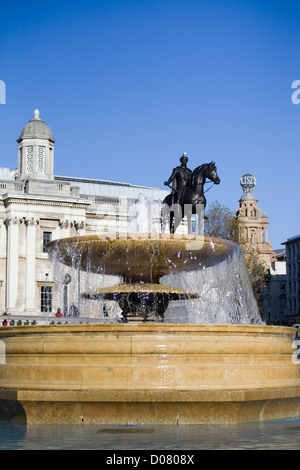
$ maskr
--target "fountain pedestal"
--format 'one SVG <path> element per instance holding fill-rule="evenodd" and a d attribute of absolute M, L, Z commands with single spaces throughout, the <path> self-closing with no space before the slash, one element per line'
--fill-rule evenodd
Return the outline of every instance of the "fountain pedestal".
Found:
<path fill-rule="evenodd" d="M 198 294 L 169 286 L 153 283 L 149 284 L 142 283 L 134 284 L 128 283 L 110 287 L 103 288 L 91 293 L 87 292 L 81 295 L 87 299 L 112 300 L 117 302 L 121 308 L 124 321 L 127 322 L 127 314 L 134 314 L 143 316 L 145 322 L 150 315 L 154 315 L 155 321 L 163 321 L 165 312 L 170 302 L 174 300 L 180 300 L 198 298 Z"/>
<path fill-rule="evenodd" d="M 292 342 L 295 332 L 293 328 L 250 325 L 172 325 L 158 323 L 134 324 L 112 325 L 67 325 L 11 327 L 0 328 L 0 340 L 5 346 L 5 364 L 0 364 L 0 417 L 29 423 L 116 424 L 181 424 L 249 422 L 298 416 L 300 407 L 300 378 L 299 367 L 292 362 Z"/>

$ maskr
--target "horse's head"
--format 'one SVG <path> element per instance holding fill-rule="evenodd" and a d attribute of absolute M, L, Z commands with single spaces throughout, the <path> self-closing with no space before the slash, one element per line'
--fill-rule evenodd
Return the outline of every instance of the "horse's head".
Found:
<path fill-rule="evenodd" d="M 202 164 L 194 170 L 192 178 L 192 184 L 193 186 L 202 185 L 202 187 L 205 182 L 206 177 L 207 178 L 213 182 L 214 184 L 218 184 L 220 183 L 220 179 L 217 173 L 217 169 L 214 161 L 210 163 Z"/>
<path fill-rule="evenodd" d="M 216 163 L 212 161 L 212 162 L 206 165 L 205 177 L 206 177 L 212 181 L 213 183 L 218 184 L 220 183 L 220 179 L 217 173 L 217 169 L 215 164 Z"/>

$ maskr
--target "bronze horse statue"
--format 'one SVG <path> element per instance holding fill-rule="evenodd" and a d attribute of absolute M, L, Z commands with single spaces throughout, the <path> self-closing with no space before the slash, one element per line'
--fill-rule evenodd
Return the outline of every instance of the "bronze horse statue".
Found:
<path fill-rule="evenodd" d="M 188 219 L 188 233 L 192 232 L 191 220 L 192 214 L 199 214 L 199 210 L 204 212 L 206 205 L 206 199 L 204 189 L 204 185 L 206 181 L 206 178 L 216 184 L 220 184 L 220 179 L 217 173 L 215 162 L 199 165 L 193 172 L 190 186 L 186 186 L 180 204 L 174 204 L 174 195 L 170 194 L 163 200 L 162 219 L 162 231 L 164 231 L 168 216 L 170 219 L 169 223 L 170 229 L 170 233 L 175 233 L 184 216 L 187 215 Z"/>

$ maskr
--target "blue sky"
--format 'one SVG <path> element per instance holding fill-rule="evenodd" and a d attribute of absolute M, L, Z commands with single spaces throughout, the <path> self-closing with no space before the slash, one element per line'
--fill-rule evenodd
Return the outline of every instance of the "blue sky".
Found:
<path fill-rule="evenodd" d="M 241 193 L 239 179 L 245 173 L 252 173 L 258 179 L 255 191 L 259 206 L 269 216 L 269 238 L 274 248 L 279 248 L 285 239 L 300 233 L 299 218 L 299 176 L 300 172 L 299 145 L 300 106 L 292 103 L 292 81 L 300 79 L 299 51 L 300 39 L 300 1 L 142 0 L 54 1 L 2 2 L 0 8 L 0 79 L 6 82 L 6 105 L 0 105 L 0 166 L 14 169 L 17 165 L 17 139 L 22 128 L 33 116 L 34 108 L 39 107 L 41 118 L 51 127 L 55 140 L 55 174 L 120 181 L 163 188 L 163 182 L 167 179 L 183 152 L 187 152 L 190 169 L 212 160 L 216 162 L 222 183 L 208 192 L 208 203 L 216 200 L 236 210 Z"/>

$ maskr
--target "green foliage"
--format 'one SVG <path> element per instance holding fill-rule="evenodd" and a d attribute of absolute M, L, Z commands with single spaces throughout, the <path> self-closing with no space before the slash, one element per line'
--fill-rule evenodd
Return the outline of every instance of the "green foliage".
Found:
<path fill-rule="evenodd" d="M 205 221 L 205 234 L 206 236 L 230 240 L 238 243 L 238 220 L 235 216 L 235 212 L 231 210 L 217 201 L 210 205 L 206 213 L 206 217 L 209 219 Z"/>
<path fill-rule="evenodd" d="M 206 217 L 209 219 L 205 221 L 205 227 L 204 232 L 206 236 L 230 240 L 238 244 L 244 253 L 245 264 L 248 271 L 254 294 L 257 301 L 259 301 L 261 291 L 265 284 L 267 268 L 266 264 L 261 260 L 259 252 L 255 245 L 251 244 L 248 240 L 242 239 L 239 228 L 240 224 L 239 220 L 234 211 L 216 201 L 209 206 L 206 212 Z"/>

